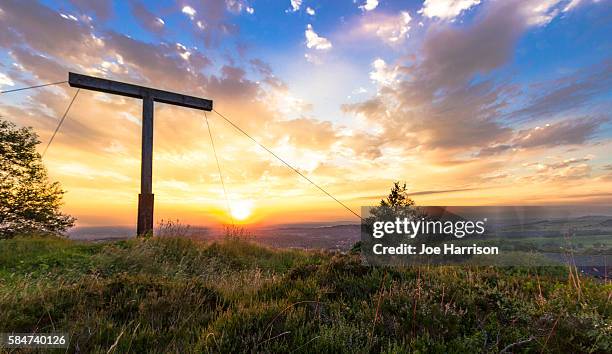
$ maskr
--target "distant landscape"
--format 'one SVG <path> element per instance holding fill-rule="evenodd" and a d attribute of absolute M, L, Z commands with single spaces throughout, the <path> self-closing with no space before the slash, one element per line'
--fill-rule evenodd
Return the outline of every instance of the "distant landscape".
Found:
<path fill-rule="evenodd" d="M 496 225 L 496 238 L 502 239 L 515 239 L 519 238 L 523 241 L 535 242 L 543 247 L 549 246 L 548 252 L 553 250 L 555 238 L 559 238 L 561 232 L 566 229 L 573 228 L 574 241 L 576 249 L 596 248 L 609 249 L 612 245 L 612 216 L 597 215 L 595 216 L 583 216 L 570 218 L 532 219 L 520 224 L 510 224 Z M 248 226 L 243 228 L 247 236 L 260 243 L 281 248 L 297 248 L 348 251 L 360 238 L 360 225 L 354 223 L 350 224 L 338 223 L 329 223 L 289 224 L 259 227 Z M 117 239 L 126 239 L 135 236 L 136 228 L 124 226 L 103 226 L 101 227 L 76 227 L 68 231 L 69 239 L 88 241 L 95 241 Z M 225 235 L 224 228 L 195 226 L 189 228 L 189 236 L 196 239 L 217 240 Z"/>
<path fill-rule="evenodd" d="M 255 242 L 278 248 L 289 248 L 312 249 L 348 251 L 360 239 L 360 224 L 349 224 L 331 225 L 324 223 L 313 223 L 311 224 L 300 224 L 259 227 L 245 227 L 246 235 Z M 127 239 L 135 236 L 136 229 L 131 227 L 113 226 L 109 227 L 77 227 L 69 231 L 69 237 L 74 240 L 93 241 Z M 218 240 L 224 237 L 225 233 L 222 228 L 190 227 L 189 236 L 196 239 L 207 240 Z"/>
<path fill-rule="evenodd" d="M 534 218 L 519 225 L 514 224 L 498 225 L 496 234 L 490 238 L 489 244 L 497 244 L 507 250 L 519 250 L 525 252 L 537 252 L 556 262 L 566 263 L 568 252 L 572 253 L 572 262 L 582 273 L 601 278 L 612 278 L 612 216 L 598 215 L 568 218 L 544 219 Z M 243 237 L 256 243 L 275 248 L 336 251 L 347 253 L 360 239 L 360 224 L 310 223 L 244 228 Z M 128 227 L 76 227 L 69 232 L 69 237 L 74 240 L 89 241 L 98 241 L 121 240 L 134 237 L 136 229 Z M 219 241 L 225 237 L 225 230 L 221 228 L 190 227 L 187 237 L 198 240 Z M 563 231 L 571 228 L 575 229 L 571 239 L 564 238 Z M 468 239 L 457 240 L 458 244 L 472 242 Z"/>

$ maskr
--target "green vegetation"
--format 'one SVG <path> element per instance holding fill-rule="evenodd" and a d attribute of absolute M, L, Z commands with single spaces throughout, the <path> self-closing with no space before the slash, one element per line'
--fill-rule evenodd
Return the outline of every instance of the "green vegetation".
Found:
<path fill-rule="evenodd" d="M 505 348 L 513 352 L 612 352 L 612 285 L 556 269 L 461 267 L 372 268 L 362 265 L 359 256 L 291 250 L 273 250 L 237 240 L 206 244 L 179 238 L 154 238 L 105 243 L 81 243 L 55 238 L 17 238 L 0 241 L 0 332 L 36 332 L 66 331 L 71 334 L 71 351 L 92 352 L 343 352 L 499 352 Z"/>
<path fill-rule="evenodd" d="M 60 211 L 64 192 L 58 182 L 49 182 L 47 172 L 41 160 L 41 155 L 36 152 L 36 145 L 40 143 L 36 134 L 32 128 L 18 128 L 15 124 L 0 118 L 0 239 L 14 237 L 15 235 L 35 232 L 41 234 L 60 234 L 64 232 L 74 224 L 74 218 L 64 214 Z"/>

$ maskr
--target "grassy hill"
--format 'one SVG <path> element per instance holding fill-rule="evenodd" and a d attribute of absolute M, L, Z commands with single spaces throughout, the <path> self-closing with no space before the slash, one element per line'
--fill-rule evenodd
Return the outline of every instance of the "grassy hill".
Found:
<path fill-rule="evenodd" d="M 509 352 L 612 352 L 612 285 L 594 279 L 570 277 L 567 270 L 558 268 L 530 269 L 479 267 L 445 267 L 373 268 L 362 265 L 359 256 L 291 250 L 274 250 L 235 240 L 206 244 L 178 238 L 141 239 L 108 243 L 81 243 L 60 239 L 20 238 L 0 241 L 0 332 L 39 332 L 66 331 L 71 334 L 71 351 L 96 352 L 331 352 L 499 352 L 505 349 Z"/>

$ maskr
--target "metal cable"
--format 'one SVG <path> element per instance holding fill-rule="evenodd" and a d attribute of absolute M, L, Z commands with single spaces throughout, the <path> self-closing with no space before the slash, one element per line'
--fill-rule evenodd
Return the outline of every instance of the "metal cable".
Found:
<path fill-rule="evenodd" d="M 302 173 L 296 168 L 281 158 L 269 149 L 260 143 L 246 132 L 231 121 L 223 115 L 214 109 L 213 111 L 236 129 L 246 136 L 259 146 L 268 152 L 285 165 L 290 168 L 299 175 L 324 193 L 357 217 L 362 220 L 361 216 L 355 212 L 345 204 L 336 198 L 309 178 Z"/>
<path fill-rule="evenodd" d="M 223 191 L 226 201 L 227 211 L 233 225 L 235 224 L 234 217 L 233 219 L 229 198 L 225 186 L 221 169 L 212 134 L 210 125 L 207 116 L 206 112 L 204 112 L 204 115 L 211 143 L 212 148 L 216 161 L 219 176 Z"/>
<path fill-rule="evenodd" d="M 49 86 L 54 85 L 63 84 L 69 82 L 67 81 L 62 81 L 58 82 L 50 83 L 38 85 L 33 86 L 25 87 L 14 89 L 2 91 L 0 91 L 0 94 L 2 94 L 20 91 L 24 90 L 37 88 Z"/>
<path fill-rule="evenodd" d="M 45 155 L 49 147 L 53 141 L 56 135 L 64 121 L 77 96 L 80 91 L 80 87 L 75 93 L 75 94 L 69 104 L 62 117 L 59 122 L 59 123 L 51 137 L 48 143 L 41 156 L 42 159 Z"/>

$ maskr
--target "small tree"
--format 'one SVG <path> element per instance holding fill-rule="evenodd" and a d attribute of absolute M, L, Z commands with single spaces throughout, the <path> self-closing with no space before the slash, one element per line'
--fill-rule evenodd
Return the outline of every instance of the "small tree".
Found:
<path fill-rule="evenodd" d="M 408 196 L 406 183 L 400 185 L 400 182 L 395 182 L 388 196 L 380 201 L 379 206 L 369 209 L 373 219 L 382 220 L 395 220 L 396 217 L 401 218 L 412 218 L 422 216 L 419 208 L 415 206 L 415 202 Z"/>
<path fill-rule="evenodd" d="M 40 143 L 37 136 L 31 128 L 18 128 L 12 123 L 0 118 L 0 238 L 11 238 L 18 234 L 37 232 L 47 234 L 62 234 L 74 224 L 75 219 L 60 212 L 64 192 L 58 182 L 50 182 L 40 156 L 36 151 L 36 145 Z"/>
<path fill-rule="evenodd" d="M 408 196 L 406 183 L 401 184 L 399 181 L 394 183 L 393 187 L 386 198 L 381 199 L 379 205 L 369 209 L 370 216 L 362 220 L 362 239 L 371 240 L 372 228 L 375 221 L 393 221 L 397 218 L 404 219 L 402 218 L 417 219 L 424 216 L 421 210 L 416 206 L 414 201 Z M 363 242 L 360 241 L 353 245 L 351 252 L 355 253 L 361 251 L 364 246 Z"/>

